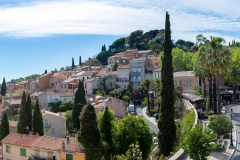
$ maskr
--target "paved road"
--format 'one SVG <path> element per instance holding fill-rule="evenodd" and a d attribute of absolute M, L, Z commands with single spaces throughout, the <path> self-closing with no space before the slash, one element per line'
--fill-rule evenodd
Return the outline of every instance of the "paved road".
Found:
<path fill-rule="evenodd" d="M 233 122 L 235 125 L 237 133 L 237 138 L 238 140 L 236 148 L 236 151 L 232 160 L 240 160 L 240 142 L 239 144 L 240 136 L 240 104 L 230 104 L 226 106 L 226 108 L 225 112 L 228 113 L 229 113 L 229 109 L 231 108 L 233 109 L 233 113 L 232 118 Z M 235 146 L 235 143 L 234 144 Z"/>

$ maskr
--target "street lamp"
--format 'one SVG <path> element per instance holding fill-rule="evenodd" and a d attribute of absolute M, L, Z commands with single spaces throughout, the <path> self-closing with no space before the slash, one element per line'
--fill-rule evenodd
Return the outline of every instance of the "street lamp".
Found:
<path fill-rule="evenodd" d="M 232 128 L 231 126 L 231 130 L 230 143 L 230 148 L 233 148 L 233 143 L 232 132 Z M 230 115 L 231 121 L 232 123 L 232 118 L 233 110 L 234 109 L 230 108 Z"/>

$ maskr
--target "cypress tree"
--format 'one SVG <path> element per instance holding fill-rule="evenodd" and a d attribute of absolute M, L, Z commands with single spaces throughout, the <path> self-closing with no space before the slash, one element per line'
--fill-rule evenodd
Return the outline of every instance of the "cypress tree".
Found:
<path fill-rule="evenodd" d="M 8 118 L 5 112 L 4 114 L 1 122 L 0 131 L 0 140 L 4 139 L 9 133 L 9 125 Z"/>
<path fill-rule="evenodd" d="M 165 39 L 164 52 L 162 60 L 162 68 L 161 72 L 162 78 L 161 77 L 162 82 L 161 99 L 161 104 L 159 120 L 158 124 L 159 130 L 158 139 L 159 137 L 159 143 L 160 153 L 164 155 L 165 156 L 169 156 L 171 151 L 173 150 L 174 142 L 175 144 L 176 134 L 176 128 L 174 118 L 174 88 L 173 77 L 172 56 L 172 46 L 171 35 L 170 24 L 169 15 L 166 11 L 165 33 Z"/>
<path fill-rule="evenodd" d="M 26 116 L 27 122 L 26 123 L 28 127 L 30 133 L 31 130 L 32 132 L 32 104 L 31 99 L 29 94 L 28 96 L 26 106 Z"/>
<path fill-rule="evenodd" d="M 115 63 L 112 69 L 112 71 L 117 71 L 118 66 L 117 63 Z"/>
<path fill-rule="evenodd" d="M 81 121 L 80 131 L 78 134 L 78 140 L 84 148 L 86 152 L 86 160 L 92 160 L 101 159 L 101 141 L 100 134 L 98 126 L 97 118 L 94 106 L 90 104 L 87 104 L 83 109 L 81 113 L 80 121 Z"/>
<path fill-rule="evenodd" d="M 79 66 L 81 66 L 82 65 L 81 56 L 79 58 Z"/>
<path fill-rule="evenodd" d="M 106 47 L 104 43 L 103 50 L 104 51 L 106 51 Z"/>
<path fill-rule="evenodd" d="M 100 129 L 101 137 L 105 145 L 104 146 L 105 151 L 106 151 L 105 159 L 109 160 L 113 157 L 111 157 L 111 153 L 113 152 L 113 137 L 114 121 L 114 116 L 113 112 L 108 109 L 108 107 L 105 107 L 104 111 L 101 113 L 100 118 L 99 125 Z"/>
<path fill-rule="evenodd" d="M 80 121 L 79 119 L 80 113 L 83 107 L 86 103 L 85 93 L 83 81 L 80 81 L 78 87 L 78 88 L 75 94 L 74 105 L 73 111 L 72 112 L 72 116 L 74 128 L 78 129 L 76 130 L 80 129 Z"/>
<path fill-rule="evenodd" d="M 37 99 L 33 114 L 33 124 L 32 122 L 33 129 L 33 133 L 34 135 L 39 134 L 39 136 L 43 136 L 44 135 L 43 126 L 43 121 L 42 114 L 40 110 L 39 103 L 38 105 L 38 101 Z"/>
<path fill-rule="evenodd" d="M 47 70 L 45 70 L 45 74 L 47 74 Z"/>
<path fill-rule="evenodd" d="M 4 96 L 6 95 L 6 91 L 7 91 L 5 79 L 4 77 L 3 80 L 1 90 L 1 95 Z"/>
<path fill-rule="evenodd" d="M 21 106 L 19 113 L 19 120 L 17 126 L 17 132 L 23 134 L 28 134 L 29 130 L 27 122 L 26 106 L 26 95 L 24 90 L 22 97 Z"/>
<path fill-rule="evenodd" d="M 75 66 L 74 62 L 74 58 L 72 56 L 72 68 L 76 67 Z"/>

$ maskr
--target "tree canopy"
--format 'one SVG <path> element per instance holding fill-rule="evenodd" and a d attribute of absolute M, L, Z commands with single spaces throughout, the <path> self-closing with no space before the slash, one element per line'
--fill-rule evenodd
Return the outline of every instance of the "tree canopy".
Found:
<path fill-rule="evenodd" d="M 94 106 L 90 104 L 86 104 L 88 105 L 85 105 L 81 113 L 80 119 L 81 123 L 80 130 L 78 134 L 78 140 L 84 148 L 86 152 L 86 159 L 88 160 L 92 160 L 101 159 L 100 157 L 102 156 L 101 149 L 101 141 L 100 132 L 98 128 L 98 125 L 97 118 Z"/>
<path fill-rule="evenodd" d="M 80 81 L 78 87 L 78 88 L 75 94 L 74 105 L 72 113 L 73 123 L 75 129 L 76 127 L 77 131 L 80 127 L 80 122 L 79 118 L 80 112 L 81 112 L 83 107 L 86 103 L 85 93 L 83 81 Z"/>
<path fill-rule="evenodd" d="M 165 156 L 169 156 L 173 148 L 176 138 L 176 127 L 174 117 L 174 102 L 175 104 L 174 95 L 174 86 L 173 77 L 172 56 L 172 46 L 171 35 L 170 24 L 169 15 L 170 14 L 166 13 L 165 32 L 165 43 L 164 52 L 162 60 L 161 81 L 162 86 L 161 93 L 161 103 L 158 126 L 159 128 L 159 132 L 158 136 L 159 140 L 159 146 L 161 154 Z"/>

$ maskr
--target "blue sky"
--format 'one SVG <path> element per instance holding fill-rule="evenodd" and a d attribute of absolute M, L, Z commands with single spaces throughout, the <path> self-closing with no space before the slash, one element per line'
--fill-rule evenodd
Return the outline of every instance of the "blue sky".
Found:
<path fill-rule="evenodd" d="M 240 1 L 236 0 L 203 0 L 199 1 L 195 0 L 177 0 L 173 1 L 165 0 L 139 0 L 138 2 L 130 0 L 65 0 L 1 0 L 0 7 L 0 83 L 3 76 L 8 81 L 14 78 L 24 77 L 36 73 L 42 74 L 45 69 L 49 70 L 62 67 L 67 65 L 71 65 L 71 58 L 75 57 L 75 63 L 78 63 L 78 58 L 81 54 L 83 60 L 98 54 L 103 44 L 109 45 L 118 38 L 128 35 L 133 31 L 139 29 L 146 31 L 154 29 L 164 29 L 165 11 L 170 13 L 172 36 L 173 40 L 181 39 L 188 40 L 195 42 L 196 35 L 201 34 L 207 37 L 211 36 L 222 36 L 227 42 L 233 39 L 239 42 L 240 18 L 239 11 Z"/>

